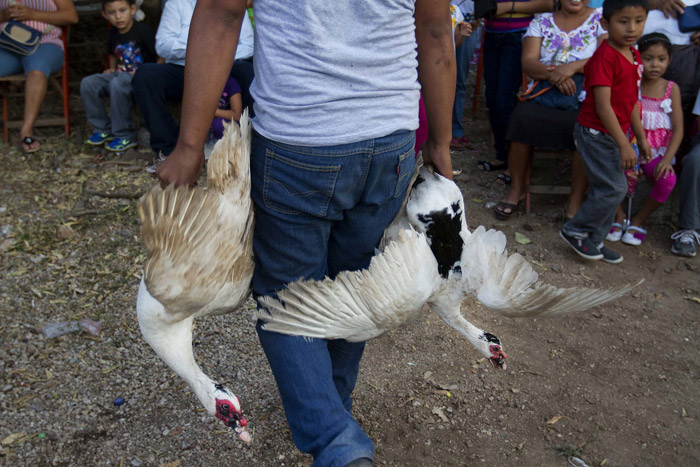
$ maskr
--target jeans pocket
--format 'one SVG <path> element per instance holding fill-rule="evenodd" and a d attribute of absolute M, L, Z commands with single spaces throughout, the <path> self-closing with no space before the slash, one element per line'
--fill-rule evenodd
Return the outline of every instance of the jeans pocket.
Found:
<path fill-rule="evenodd" d="M 413 174 L 414 166 L 414 160 L 411 158 L 415 157 L 415 151 L 412 146 L 409 151 L 399 154 L 397 166 L 397 181 L 393 197 L 396 198 L 405 194 Z"/>
<path fill-rule="evenodd" d="M 322 217 L 327 214 L 329 204 L 332 198 L 338 174 L 340 170 L 341 165 L 325 165 L 295 160 L 281 155 L 268 148 L 265 155 L 263 198 L 265 206 L 270 209 L 287 214 L 294 215 L 302 213 Z"/>

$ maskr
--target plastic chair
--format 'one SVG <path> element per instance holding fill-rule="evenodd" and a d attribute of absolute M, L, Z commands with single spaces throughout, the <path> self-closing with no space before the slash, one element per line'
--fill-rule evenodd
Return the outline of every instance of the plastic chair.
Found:
<path fill-rule="evenodd" d="M 70 136 L 70 101 L 69 86 L 67 45 L 68 41 L 68 26 L 62 26 L 62 40 L 64 47 L 64 62 L 60 71 L 49 77 L 49 83 L 55 87 L 62 96 L 63 113 L 63 117 L 38 117 L 34 126 L 63 126 L 65 135 Z M 9 137 L 9 129 L 14 128 L 21 128 L 23 120 L 9 120 L 8 112 L 9 86 L 10 83 L 23 83 L 27 77 L 23 74 L 18 74 L 2 77 L 0 77 L 0 92 L 2 100 L 3 130 L 4 141 L 8 143 Z"/>

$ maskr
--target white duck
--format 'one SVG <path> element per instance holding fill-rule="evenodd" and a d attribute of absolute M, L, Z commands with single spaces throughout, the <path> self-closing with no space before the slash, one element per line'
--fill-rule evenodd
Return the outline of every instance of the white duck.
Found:
<path fill-rule="evenodd" d="M 141 235 L 148 252 L 136 305 L 141 334 L 164 362 L 186 381 L 208 412 L 220 419 L 234 430 L 241 440 L 249 442 L 250 438 L 237 396 L 204 374 L 195 361 L 192 348 L 193 319 L 203 316 L 228 313 L 238 308 L 249 295 L 253 268 L 252 240 L 253 234 L 253 211 L 250 196 L 250 174 L 249 169 L 251 125 L 248 115 L 244 112 L 239 126 L 234 123 L 227 127 L 222 138 L 216 145 L 208 162 L 207 173 L 207 189 L 168 186 L 164 191 L 157 185 L 140 201 L 139 212 L 142 224 Z"/>
<path fill-rule="evenodd" d="M 378 255 L 373 258 L 367 270 L 340 273 L 335 280 L 311 281 L 297 281 L 278 293 L 278 298 L 264 297 L 261 302 L 267 310 L 258 310 L 258 318 L 266 322 L 264 329 L 287 334 L 332 339 L 342 338 L 351 341 L 361 341 L 377 336 L 414 318 L 426 303 L 449 325 L 464 335 L 472 345 L 495 366 L 504 369 L 506 356 L 497 337 L 478 328 L 465 319 L 459 310 L 466 295 L 472 295 L 488 308 L 509 317 L 547 315 L 577 311 L 604 303 L 625 293 L 635 285 L 625 286 L 609 291 L 581 288 L 560 289 L 537 282 L 538 275 L 520 254 L 507 255 L 504 233 L 480 227 L 470 234 L 465 219 L 463 198 L 457 184 L 422 167 L 405 207 L 385 233 Z"/>

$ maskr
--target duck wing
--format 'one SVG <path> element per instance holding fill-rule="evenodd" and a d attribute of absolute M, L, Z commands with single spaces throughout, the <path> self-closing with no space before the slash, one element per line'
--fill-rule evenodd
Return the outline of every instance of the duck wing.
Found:
<path fill-rule="evenodd" d="M 613 289 L 605 290 L 578 287 L 558 288 L 538 281 L 538 276 L 529 263 L 519 254 L 507 255 L 505 235 L 501 232 L 487 229 L 481 226 L 466 238 L 462 260 L 462 275 L 465 292 L 474 296 L 489 309 L 508 317 L 526 317 L 552 315 L 580 311 L 605 303 L 623 295 L 641 283 L 624 285 Z"/>
<path fill-rule="evenodd" d="M 218 193 L 200 188 L 175 187 L 171 185 L 164 190 L 157 186 L 144 196 L 139 205 L 139 214 L 142 222 L 141 235 L 147 250 L 147 259 L 144 265 L 144 278 L 148 291 L 172 313 L 190 313 L 200 310 L 215 299 L 224 285 L 233 283 L 245 288 L 247 294 L 253 267 L 252 254 L 252 211 L 245 225 L 231 225 L 226 215 L 225 202 Z"/>
<path fill-rule="evenodd" d="M 277 298 L 263 297 L 258 300 L 265 308 L 257 311 L 257 318 L 264 322 L 263 329 L 285 334 L 330 339 L 346 339 L 353 342 L 363 341 L 380 335 L 390 329 L 400 326 L 419 313 L 424 304 L 440 284 L 436 261 L 423 235 L 411 230 L 400 231 L 396 241 L 388 243 L 384 251 L 373 258 L 367 269 L 356 271 L 345 271 L 338 274 L 334 280 L 327 278 L 319 281 L 305 280 L 290 283 L 286 289 L 279 292 Z"/>

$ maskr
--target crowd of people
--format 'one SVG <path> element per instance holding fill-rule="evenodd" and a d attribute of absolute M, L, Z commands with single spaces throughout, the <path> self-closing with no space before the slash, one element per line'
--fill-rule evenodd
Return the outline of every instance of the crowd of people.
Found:
<path fill-rule="evenodd" d="M 573 151 L 572 184 L 560 237 L 584 259 L 621 263 L 622 255 L 606 246 L 605 241 L 640 245 L 645 238 L 644 221 L 678 187 L 680 194 L 680 227 L 672 236 L 672 253 L 694 257 L 700 240 L 700 140 L 696 134 L 700 112 L 700 32 L 680 32 L 677 19 L 685 5 L 679 0 L 609 0 L 587 3 L 582 0 L 500 0 L 479 19 L 473 0 L 368 0 L 350 2 L 255 0 L 255 30 L 249 18 L 246 0 L 166 0 L 157 32 L 136 21 L 134 0 L 103 0 L 102 13 L 111 26 L 107 46 L 109 58 L 105 71 L 84 78 L 79 91 L 93 132 L 85 143 L 120 152 L 136 146 L 131 103 L 135 102 L 149 132 L 155 163 L 147 168 L 164 184 L 193 185 L 204 162 L 203 148 L 208 139 L 221 137 L 224 121 L 237 121 L 246 107 L 255 117 L 251 158 L 252 198 L 256 208 L 254 297 L 273 295 L 292 280 L 317 279 L 367 267 L 383 232 L 401 206 L 420 148 L 425 161 L 448 179 L 454 175 L 449 151 L 473 147 L 463 121 L 467 77 L 475 49 L 482 44 L 486 101 L 494 153 L 492 159 L 477 161 L 481 171 L 494 172 L 509 191 L 494 208 L 494 216 L 507 221 L 525 196 L 525 178 L 535 147 Z M 372 465 L 374 445 L 351 415 L 351 397 L 365 344 L 291 337 L 258 328 L 260 340 L 276 379 L 294 441 L 301 451 L 312 453 L 316 465 Z M 23 72 L 27 75 L 24 123 L 19 133 L 26 154 L 40 149 L 32 129 L 46 90 L 46 78 L 61 67 L 60 26 L 78 21 L 71 0 L 0 0 L 0 21 L 19 20 L 43 32 L 40 48 L 27 57 L 0 49 L 0 76 Z M 653 181 L 653 189 L 636 214 L 620 205 L 642 175 Z M 182 104 L 179 126 L 167 106 L 174 101 Z M 530 83 L 521 91 L 524 75 Z M 109 98 L 109 113 L 102 105 Z"/>

